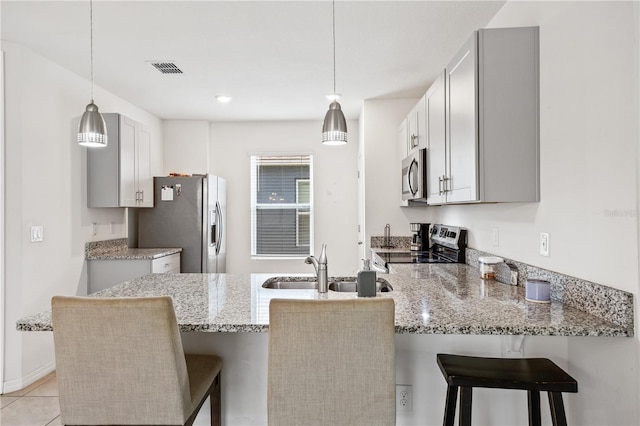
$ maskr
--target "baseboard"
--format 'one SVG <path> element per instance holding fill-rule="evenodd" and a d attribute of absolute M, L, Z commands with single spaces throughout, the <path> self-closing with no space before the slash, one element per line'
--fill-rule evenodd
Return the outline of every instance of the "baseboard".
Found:
<path fill-rule="evenodd" d="M 4 382 L 3 384 L 2 393 L 4 394 L 20 390 L 26 387 L 52 372 L 55 371 L 55 362 L 51 362 L 31 372 L 27 375 L 21 378 L 16 379 Z"/>

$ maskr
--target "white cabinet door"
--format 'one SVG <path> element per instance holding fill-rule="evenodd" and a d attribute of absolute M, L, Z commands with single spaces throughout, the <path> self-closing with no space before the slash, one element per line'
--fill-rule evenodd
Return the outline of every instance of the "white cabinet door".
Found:
<path fill-rule="evenodd" d="M 413 108 L 407 117 L 407 127 L 408 137 L 407 141 L 408 145 L 407 151 L 410 156 L 416 149 L 426 148 L 427 144 L 426 133 L 426 119 L 425 96 L 423 96 L 417 104 Z"/>
<path fill-rule="evenodd" d="M 180 255 L 181 254 L 177 253 L 172 255 L 162 257 L 152 260 L 151 265 L 151 273 L 180 273 Z"/>
<path fill-rule="evenodd" d="M 445 203 L 445 196 L 444 187 L 447 170 L 446 169 L 446 136 L 445 129 L 446 125 L 445 106 L 445 76 L 443 71 L 428 90 L 425 96 L 425 101 L 427 121 L 426 131 L 427 135 L 427 204 L 434 205 Z"/>
<path fill-rule="evenodd" d="M 397 149 L 398 155 L 397 153 L 398 158 L 397 159 L 399 165 L 402 160 L 408 156 L 408 136 L 407 119 L 405 118 L 400 124 L 398 128 L 397 135 Z"/>
<path fill-rule="evenodd" d="M 402 160 L 408 156 L 408 127 L 407 120 L 405 117 L 400 124 L 397 131 L 397 156 L 396 163 L 399 167 L 402 163 Z M 402 191 L 401 176 L 402 170 L 400 166 L 397 176 L 397 182 L 398 186 L 397 195 L 399 201 L 400 199 L 400 206 L 407 206 L 409 205 L 408 201 L 402 199 Z"/>
<path fill-rule="evenodd" d="M 149 130 L 138 123 L 137 127 L 136 150 L 136 177 L 138 196 L 137 207 L 153 207 L 154 200 L 153 185 L 153 179 L 151 169 L 151 138 Z"/>
<path fill-rule="evenodd" d="M 136 166 L 136 125 L 135 121 L 120 115 L 119 123 L 120 127 L 120 159 L 120 198 L 119 202 L 121 207 L 137 207 L 137 189 Z"/>
<path fill-rule="evenodd" d="M 468 41 L 456 55 L 446 68 L 447 103 L 446 108 L 448 119 L 447 134 L 448 174 L 446 183 L 447 195 L 447 202 L 465 202 L 478 200 L 478 152 L 477 129 L 477 84 L 476 80 L 477 58 L 477 32 Z"/>

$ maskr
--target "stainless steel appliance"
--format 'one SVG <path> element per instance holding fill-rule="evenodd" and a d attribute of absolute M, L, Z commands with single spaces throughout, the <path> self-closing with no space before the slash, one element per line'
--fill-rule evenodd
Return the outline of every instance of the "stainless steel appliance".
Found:
<path fill-rule="evenodd" d="M 429 249 L 429 242 L 430 234 L 429 232 L 430 224 L 426 223 L 410 223 L 410 229 L 412 233 L 412 239 L 410 247 L 411 251 L 423 251 Z"/>
<path fill-rule="evenodd" d="M 219 273 L 226 272 L 226 180 L 209 174 L 200 176 L 184 177 L 154 177 L 155 207 L 150 209 L 140 209 L 138 219 L 138 244 L 140 248 L 163 247 L 179 247 L 183 249 L 181 256 L 181 273 Z"/>
<path fill-rule="evenodd" d="M 376 251 L 375 261 L 377 257 L 384 262 L 384 266 L 376 263 L 378 267 L 382 267 L 387 268 L 389 264 L 398 263 L 466 263 L 465 259 L 467 240 L 467 230 L 459 227 L 436 224 L 432 224 L 430 230 L 429 234 L 430 246 L 428 249 L 419 251 Z"/>
<path fill-rule="evenodd" d="M 427 197 L 426 174 L 426 149 L 417 149 L 414 153 L 402 160 L 402 200 L 425 201 Z"/>

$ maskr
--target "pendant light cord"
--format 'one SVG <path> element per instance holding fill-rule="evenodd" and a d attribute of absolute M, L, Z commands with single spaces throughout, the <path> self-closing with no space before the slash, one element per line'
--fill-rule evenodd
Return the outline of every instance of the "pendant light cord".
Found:
<path fill-rule="evenodd" d="M 333 0 L 332 6 L 333 5 L 332 11 L 333 19 L 333 91 L 334 97 L 335 99 L 336 91 L 336 43 L 335 38 L 336 40 L 335 31 L 335 0 Z"/>
<path fill-rule="evenodd" d="M 94 103 L 94 86 L 93 79 L 94 81 L 93 70 L 93 19 L 92 4 L 92 0 L 90 0 L 90 67 L 91 89 L 91 103 Z"/>

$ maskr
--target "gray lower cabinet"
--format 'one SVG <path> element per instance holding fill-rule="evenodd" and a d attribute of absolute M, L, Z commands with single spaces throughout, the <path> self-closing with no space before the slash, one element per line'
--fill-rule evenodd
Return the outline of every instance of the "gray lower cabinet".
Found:
<path fill-rule="evenodd" d="M 537 27 L 482 29 L 475 32 L 447 65 L 443 78 L 438 78 L 427 92 L 426 110 L 428 126 L 427 135 L 428 151 L 427 170 L 428 204 L 491 202 L 539 202 L 539 51 Z"/>
<path fill-rule="evenodd" d="M 180 273 L 180 253 L 170 255 L 151 259 L 119 259 L 97 260 L 88 260 L 88 292 L 89 294 L 112 287 L 117 284 L 142 276 L 153 273 Z"/>

